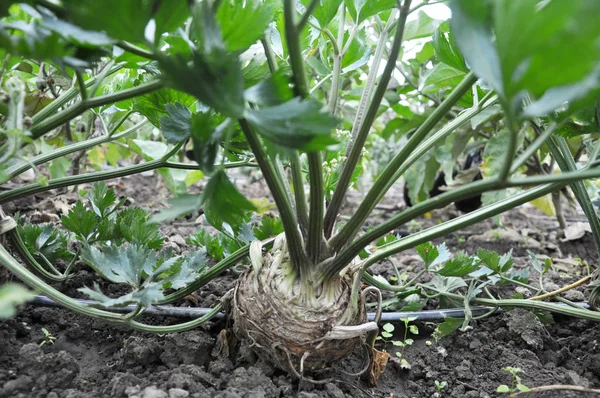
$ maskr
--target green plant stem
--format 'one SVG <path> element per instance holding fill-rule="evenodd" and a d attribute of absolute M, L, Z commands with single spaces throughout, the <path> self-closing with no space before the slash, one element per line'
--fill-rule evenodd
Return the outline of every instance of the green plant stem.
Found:
<path fill-rule="evenodd" d="M 351 140 L 346 150 L 346 159 L 343 163 L 339 179 L 326 212 L 324 226 L 325 237 L 330 238 L 333 228 L 353 174 L 360 157 L 369 132 L 387 88 L 400 51 L 410 0 L 405 0 L 396 24 L 398 26 L 387 62 L 372 99 L 370 98 L 378 68 L 387 40 L 387 33 L 381 32 L 374 59 L 374 64 L 371 69 L 367 83 L 355 118 Z M 370 102 L 363 119 L 363 113 L 368 101 Z"/>
<path fill-rule="evenodd" d="M 49 181 L 47 185 L 42 185 L 35 183 L 0 193 L 0 204 L 27 196 L 54 189 L 70 186 L 122 177 L 160 168 L 167 168 L 191 170 L 200 170 L 200 166 L 196 164 L 192 164 L 166 161 L 162 159 L 155 160 L 136 165 L 129 166 L 117 169 L 72 176 L 54 179 Z M 224 165 L 225 168 L 235 168 L 253 165 L 245 160 L 240 162 L 231 162 Z"/>
<path fill-rule="evenodd" d="M 156 60 L 158 59 L 154 53 L 128 42 L 124 41 L 120 41 L 117 46 L 126 51 L 144 58 L 151 60 Z"/>
<path fill-rule="evenodd" d="M 84 101 L 88 99 L 88 95 L 85 80 L 82 73 L 80 71 L 76 70 L 75 71 L 76 78 L 79 88 L 79 90 L 82 101 Z"/>
<path fill-rule="evenodd" d="M 362 262 L 361 268 L 366 270 L 370 266 L 375 263 L 392 255 L 442 236 L 494 216 L 508 210 L 554 191 L 568 185 L 568 182 L 557 182 L 559 183 L 546 184 L 527 190 L 467 214 L 461 216 L 446 222 L 415 233 L 389 244 L 378 247 L 374 251 L 369 257 Z"/>
<path fill-rule="evenodd" d="M 311 2 L 306 9 L 306 10 L 302 18 L 298 23 L 296 27 L 297 31 L 300 33 L 307 23 L 309 19 L 309 18 L 317 6 L 319 4 L 320 0 L 312 0 Z"/>
<path fill-rule="evenodd" d="M 89 95 L 89 97 L 95 97 L 97 92 L 105 78 L 109 74 L 112 69 L 114 62 L 115 61 L 111 60 L 102 69 L 98 75 L 95 82 L 90 90 Z"/>
<path fill-rule="evenodd" d="M 511 308 L 515 307 L 542 310 L 578 318 L 591 320 L 600 321 L 600 313 L 582 308 L 577 308 L 540 301 L 521 299 L 497 299 L 471 298 L 470 303 L 478 304 L 493 307 Z M 461 301 L 463 301 L 467 298 L 459 294 L 441 291 L 429 285 L 419 284 L 421 288 L 434 291 L 439 295 Z"/>
<path fill-rule="evenodd" d="M 46 133 L 72 119 L 89 109 L 117 102 L 142 95 L 159 89 L 164 86 L 163 82 L 158 79 L 139 86 L 113 93 L 81 101 L 70 107 L 45 119 L 33 124 L 30 129 L 32 138 L 38 138 Z"/>
<path fill-rule="evenodd" d="M 22 161 L 11 167 L 5 172 L 9 175 L 9 180 L 23 173 L 31 168 L 63 156 L 79 151 L 88 149 L 97 145 L 114 141 L 127 136 L 138 130 L 145 125 L 149 121 L 145 120 L 120 133 L 113 135 L 106 135 L 85 141 L 74 143 L 34 157 L 28 161 Z"/>
<path fill-rule="evenodd" d="M 515 284 L 526 288 L 530 290 L 535 294 L 542 293 L 549 293 L 544 289 L 538 288 L 523 282 L 509 278 L 500 274 L 496 274 L 499 278 L 507 282 Z M 555 296 L 554 298 L 559 301 L 570 306 L 575 307 L 579 306 L 571 301 L 570 301 L 559 296 Z"/>
<path fill-rule="evenodd" d="M 51 266 L 49 270 L 37 261 L 29 251 L 23 241 L 17 229 L 8 232 L 7 234 L 14 248 L 22 259 L 25 262 L 34 269 L 37 274 L 46 279 L 55 282 L 61 282 L 65 280 L 66 276 L 60 273 L 55 267 Z"/>
<path fill-rule="evenodd" d="M 324 254 L 323 222 L 324 208 L 324 190 L 322 160 L 319 152 L 307 152 L 309 168 L 310 188 L 310 201 L 309 224 L 307 243 L 306 247 L 309 258 L 315 262 L 319 261 Z M 308 94 L 308 87 L 301 47 L 300 38 L 300 33 L 295 23 L 295 8 L 296 0 L 284 0 L 284 11 L 285 33 L 289 54 L 295 93 L 298 97 L 305 98 Z"/>
<path fill-rule="evenodd" d="M 302 172 L 302 168 L 300 156 L 298 152 L 294 151 L 290 162 L 291 166 L 292 182 L 294 190 L 297 218 L 304 234 L 308 229 L 308 223 L 309 225 L 307 203 L 304 187 L 304 176 Z"/>
<path fill-rule="evenodd" d="M 596 248 L 597 254 L 597 258 L 600 262 L 600 219 L 598 216 L 587 191 L 584 182 L 580 180 L 572 183 L 570 186 L 574 193 L 576 198 L 583 210 L 587 218 L 592 230 L 592 234 Z M 549 149 L 562 171 L 577 172 L 577 166 L 566 141 L 563 137 L 557 136 L 553 136 L 548 142 Z M 560 155 L 562 151 L 562 157 Z"/>
<path fill-rule="evenodd" d="M 236 264 L 244 258 L 248 256 L 250 246 L 249 244 L 244 246 L 222 260 L 220 261 L 205 272 L 197 279 L 185 287 L 174 292 L 168 295 L 157 304 L 167 304 L 185 297 L 197 290 L 216 277 Z"/>
<path fill-rule="evenodd" d="M 267 184 L 272 194 L 281 217 L 289 250 L 291 263 L 294 268 L 300 274 L 300 278 L 304 281 L 308 281 L 310 277 L 310 272 L 302 244 L 302 239 L 292 207 L 289 197 L 285 194 L 285 190 L 281 181 L 277 178 L 277 174 L 272 163 L 269 159 L 258 137 L 248 122 L 244 119 L 240 119 L 239 123 L 260 168 Z"/>
<path fill-rule="evenodd" d="M 435 126 L 454 105 L 471 87 L 476 82 L 477 78 L 471 71 L 463 80 L 443 102 L 434 111 L 413 134 L 401 151 L 397 154 L 394 157 L 382 172 L 380 176 L 368 192 L 355 213 L 339 233 L 330 239 L 330 245 L 334 251 L 339 251 L 352 237 L 356 235 L 374 208 L 398 177 L 398 171 L 411 154 L 422 142 L 429 133 Z"/>
<path fill-rule="evenodd" d="M 309 257 L 313 263 L 317 263 L 324 258 L 326 249 L 325 247 L 326 243 L 324 239 L 323 232 L 324 200 L 324 189 L 322 161 L 318 153 L 307 153 L 308 158 L 310 185 L 310 201 L 309 224 L 306 249 Z"/>
<path fill-rule="evenodd" d="M 292 72 L 292 79 L 294 86 L 294 91 L 297 96 L 304 98 L 308 92 L 308 85 L 305 71 L 299 32 L 295 24 L 296 0 L 284 0 L 284 12 L 285 34 L 289 55 Z M 308 20 L 308 12 L 304 15 Z"/>
<path fill-rule="evenodd" d="M 551 123 L 525 150 L 514 162 L 510 170 L 510 174 L 515 172 L 529 160 L 535 153 L 557 129 L 558 125 L 557 123 Z"/>
<path fill-rule="evenodd" d="M 4 247 L 0 245 L 0 264 L 6 268 L 31 288 L 37 291 L 43 292 L 46 296 L 70 310 L 76 313 L 83 315 L 101 319 L 115 323 L 126 325 L 134 329 L 146 332 L 155 333 L 165 333 L 178 332 L 190 330 L 208 321 L 218 313 L 222 308 L 220 304 L 215 307 L 208 313 L 202 317 L 182 324 L 165 326 L 159 326 L 147 325 L 139 322 L 128 320 L 124 316 L 84 305 L 58 291 L 34 275 L 20 264 L 8 253 Z"/>
<path fill-rule="evenodd" d="M 328 109 L 331 114 L 336 115 L 339 93 L 342 59 L 342 54 L 340 51 L 338 45 L 334 46 L 332 78 L 328 102 Z M 337 42 L 341 45 L 343 41 L 345 30 L 344 31 L 345 21 L 345 5 L 343 1 L 339 8 L 340 8 L 338 36 Z"/>
<path fill-rule="evenodd" d="M 73 86 L 60 95 L 57 99 L 53 100 L 50 104 L 35 114 L 32 118 L 33 125 L 34 125 L 49 118 L 51 115 L 55 115 L 61 107 L 65 105 L 79 94 L 79 90 L 77 85 L 73 85 Z M 120 63 L 110 68 L 107 73 L 106 76 L 113 74 L 124 68 L 125 63 Z M 89 87 L 95 84 L 98 79 L 97 77 L 92 77 L 85 82 L 85 86 Z"/>
<path fill-rule="evenodd" d="M 324 277 L 326 278 L 339 272 L 345 267 L 370 243 L 384 236 L 391 231 L 409 221 L 431 210 L 445 206 L 457 200 L 471 197 L 487 191 L 497 190 L 509 187 L 522 187 L 546 184 L 555 184 L 561 188 L 570 183 L 588 178 L 600 178 L 600 169 L 595 168 L 563 173 L 556 175 L 547 175 L 507 180 L 503 182 L 496 178 L 478 181 L 456 189 L 443 193 L 438 196 L 429 199 L 401 212 L 401 213 L 378 225 L 354 241 L 336 257 L 324 265 Z M 516 205 L 504 208 L 507 210 L 524 202 L 520 202 L 520 195 L 507 199 L 509 205 L 514 198 Z M 489 208 L 494 209 L 496 204 L 506 202 L 502 201 L 474 212 L 464 217 L 479 213 Z M 454 220 L 440 225 L 451 224 Z M 528 194 L 535 190 L 524 191 Z M 414 235 L 399 240 L 408 239 Z M 537 196 L 529 200 L 537 198 Z M 464 224 L 467 226 L 472 224 Z"/>
<path fill-rule="evenodd" d="M 273 74 L 278 71 L 278 67 L 277 60 L 269 40 L 268 41 L 266 37 L 261 38 L 261 43 L 263 47 L 265 54 L 266 59 L 269 67 L 270 73 Z"/>

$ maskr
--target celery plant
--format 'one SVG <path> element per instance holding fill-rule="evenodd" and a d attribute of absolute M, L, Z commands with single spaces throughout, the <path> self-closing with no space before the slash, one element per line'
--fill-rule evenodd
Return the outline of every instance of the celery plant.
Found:
<path fill-rule="evenodd" d="M 284 369 L 297 373 L 325 367 L 350 353 L 377 325 L 366 320 L 362 280 L 399 293 L 414 287 L 384 284 L 367 273 L 369 265 L 571 185 L 588 216 L 599 244 L 600 227 L 582 180 L 600 177 L 596 144 L 588 134 L 598 127 L 592 107 L 600 91 L 600 29 L 594 18 L 600 9 L 598 1 L 498 0 L 494 2 L 454 0 L 449 25 L 432 19 L 420 9 L 427 4 L 410 1 L 275 0 L 121 1 L 30 0 L 24 5 L 3 6 L 0 37 L 5 56 L 3 83 L 7 92 L 0 146 L 0 182 L 12 181 L 27 169 L 103 144 L 116 143 L 144 157 L 147 162 L 93 173 L 58 177 L 0 192 L 0 204 L 47 190 L 119 177 L 156 169 L 194 169 L 209 178 L 203 194 L 176 197 L 172 207 L 150 218 L 144 213 L 123 215 L 104 185 L 93 189 L 88 210 L 81 202 L 62 222 L 79 240 L 81 258 L 106 279 L 130 285 L 133 293 L 112 300 L 96 289 L 81 290 L 106 307 L 136 303 L 137 310 L 125 316 L 83 306 L 55 290 L 1 249 L 0 262 L 25 282 L 75 311 L 149 331 L 185 330 L 204 322 L 209 316 L 178 326 L 148 326 L 134 320 L 150 305 L 177 300 L 249 255 L 251 266 L 223 302 L 233 317 L 235 333 Z M 226 236 L 232 249 L 210 271 L 198 259 L 155 255 L 148 236 L 142 238 L 140 225 L 152 225 L 201 208 L 209 222 Z M 248 232 L 247 221 L 255 208 L 228 179 L 227 168 L 259 167 L 277 208 L 283 232 L 273 237 Z M 338 221 L 348 194 L 363 166 L 364 150 L 375 136 L 395 136 L 402 145 L 380 171 L 353 214 L 343 224 Z M 22 57 L 45 73 L 38 61 L 51 61 L 56 74 L 70 77 L 72 84 L 40 111 L 24 111 L 26 92 L 15 57 Z M 487 145 L 483 180 L 457 186 L 431 199 L 426 193 L 437 168 L 451 166 L 468 142 Z M 76 141 L 27 160 L 26 155 L 31 139 L 41 139 L 61 126 L 65 134 L 82 115 L 104 122 L 116 109 L 123 115 L 106 136 Z M 484 208 L 402 238 L 385 238 L 398 227 L 453 201 L 484 194 Z M 365 231 L 365 223 L 389 189 L 403 177 L 417 187 L 414 206 Z M 67 277 L 29 253 L 13 224 L 10 232 L 15 246 L 37 273 L 55 280 Z M 157 156 L 129 136 L 148 127 L 147 122 L 162 131 L 164 154 Z M 522 166 L 533 159 L 555 158 L 563 173 L 522 177 Z M 600 319 L 590 311 L 515 299 L 506 304 Z M 587 163 L 579 169 L 566 139 L 586 137 Z M 494 300 L 460 295 L 424 285 L 420 288 L 465 301 L 497 306 Z M 190 140 L 197 165 L 173 161 Z M 406 106 L 407 92 L 428 110 L 421 114 Z M 126 218 L 138 232 L 109 229 Z M 402 63 L 414 43 L 421 45 L 414 62 Z M 488 141 L 480 141 L 472 134 L 479 128 Z M 455 153 L 443 162 L 434 154 Z M 528 187 L 507 196 L 507 188 Z M 406 83 L 393 92 L 394 82 Z M 276 231 L 267 222 L 262 230 Z"/>

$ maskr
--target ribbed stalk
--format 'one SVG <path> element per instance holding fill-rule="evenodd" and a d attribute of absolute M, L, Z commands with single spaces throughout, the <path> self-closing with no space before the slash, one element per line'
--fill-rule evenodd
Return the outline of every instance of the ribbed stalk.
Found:
<path fill-rule="evenodd" d="M 325 216 L 325 236 L 330 237 L 352 176 L 359 160 L 368 135 L 388 85 L 400 51 L 410 0 L 405 0 L 399 17 L 396 23 L 397 29 L 387 63 L 373 97 L 370 98 L 379 66 L 387 41 L 388 33 L 386 29 L 381 32 L 374 59 L 374 64 L 371 68 L 368 80 L 359 105 L 353 127 L 352 137 L 346 152 L 346 159 L 343 163 L 340 176 Z M 363 113 L 368 101 L 369 107 L 363 119 Z M 392 15 L 387 23 L 391 23 Z"/>
<path fill-rule="evenodd" d="M 397 172 L 410 155 L 421 143 L 434 127 L 471 87 L 476 82 L 477 78 L 471 71 L 463 80 L 432 114 L 423 123 L 411 137 L 399 153 L 390 161 L 359 206 L 356 212 L 338 234 L 331 238 L 329 243 L 334 251 L 339 251 L 349 240 L 350 236 L 355 236 L 380 200 L 394 183 Z"/>

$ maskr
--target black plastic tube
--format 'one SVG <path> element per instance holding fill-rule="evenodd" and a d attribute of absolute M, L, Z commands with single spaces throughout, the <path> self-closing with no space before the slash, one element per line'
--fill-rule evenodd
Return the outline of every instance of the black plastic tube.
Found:
<path fill-rule="evenodd" d="M 465 318 L 464 308 L 453 308 L 451 309 L 427 310 L 408 312 L 383 312 L 381 318 L 381 322 L 388 322 L 399 321 L 400 319 L 412 317 L 419 321 L 440 321 L 449 318 Z M 181 318 L 199 318 L 212 310 L 209 308 L 185 307 L 164 306 L 156 305 L 145 310 L 144 314 L 159 316 L 167 316 Z M 58 303 L 45 296 L 37 295 L 28 303 L 40 306 L 55 307 L 61 307 Z M 483 315 L 491 311 L 494 308 L 483 306 L 471 307 L 472 316 L 475 317 Z M 107 309 L 105 310 L 121 313 L 128 313 L 136 309 L 135 304 L 123 307 Z M 81 304 L 90 305 L 97 304 L 94 301 L 78 299 Z M 374 319 L 375 312 L 368 312 L 368 318 L 370 322 Z M 589 308 L 588 303 L 576 303 L 583 308 Z M 223 317 L 224 313 L 219 313 L 214 317 L 217 319 Z M 498 308 L 494 313 L 499 313 L 503 312 L 502 308 Z"/>

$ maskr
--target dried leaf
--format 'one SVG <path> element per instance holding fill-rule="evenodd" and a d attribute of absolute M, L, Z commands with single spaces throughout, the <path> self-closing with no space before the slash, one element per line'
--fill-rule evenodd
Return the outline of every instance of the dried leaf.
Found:
<path fill-rule="evenodd" d="M 376 386 L 380 377 L 386 366 L 390 357 L 390 355 L 386 352 L 371 348 L 371 362 L 367 374 L 367 380 L 370 386 Z"/>

